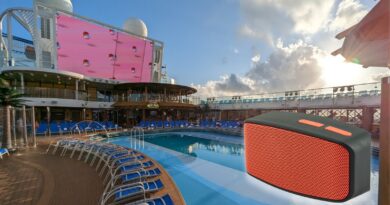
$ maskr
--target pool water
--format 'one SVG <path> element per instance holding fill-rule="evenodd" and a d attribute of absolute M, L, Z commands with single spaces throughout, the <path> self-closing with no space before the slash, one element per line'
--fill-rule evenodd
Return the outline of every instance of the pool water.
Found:
<path fill-rule="evenodd" d="M 148 135 L 145 139 L 146 142 L 164 147 L 185 154 L 195 157 L 203 159 L 226 166 L 235 169 L 243 171 L 245 170 L 245 165 L 243 160 L 244 150 L 244 146 L 241 144 L 236 144 L 213 140 L 204 138 L 194 137 L 196 134 L 186 133 L 171 133 L 167 134 Z"/>
<path fill-rule="evenodd" d="M 188 205 L 209 205 L 266 204 L 333 204 L 331 203 L 300 196 L 286 192 L 264 183 L 250 176 L 245 171 L 243 139 L 240 137 L 229 136 L 212 133 L 200 132 L 181 132 L 179 133 L 165 133 L 145 135 L 145 143 L 142 147 L 140 142 L 136 147 L 135 139 L 127 137 L 123 137 L 111 139 L 109 141 L 116 144 L 133 148 L 138 150 L 153 158 L 161 164 L 172 177 L 182 193 L 185 200 Z M 372 160 L 371 183 L 371 190 L 366 193 L 348 201 L 344 204 L 377 204 L 378 184 L 378 159 L 374 156 Z"/>

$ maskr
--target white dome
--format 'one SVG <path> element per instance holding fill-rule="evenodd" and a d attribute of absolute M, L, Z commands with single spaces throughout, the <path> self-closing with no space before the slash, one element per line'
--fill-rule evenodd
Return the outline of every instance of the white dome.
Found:
<path fill-rule="evenodd" d="M 129 32 L 136 34 L 140 36 L 146 37 L 148 36 L 148 32 L 147 28 L 145 24 L 142 20 L 135 18 L 128 18 L 130 19 L 126 20 L 123 26 L 123 29 Z"/>
<path fill-rule="evenodd" d="M 70 12 L 73 12 L 73 6 L 71 0 L 35 0 L 36 3 L 39 3 L 46 6 L 54 8 L 59 9 Z"/>

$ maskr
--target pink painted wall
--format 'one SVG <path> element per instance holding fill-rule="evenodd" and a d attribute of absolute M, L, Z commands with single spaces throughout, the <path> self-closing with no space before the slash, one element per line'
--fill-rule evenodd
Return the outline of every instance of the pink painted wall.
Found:
<path fill-rule="evenodd" d="M 113 31 L 108 28 L 73 17 L 61 13 L 57 18 L 58 65 L 58 70 L 75 72 L 86 76 L 107 79 L 115 79 L 130 82 L 151 82 L 152 61 L 153 45 L 151 41 L 136 37 L 125 33 Z M 84 38 L 84 37 L 87 32 L 90 38 Z"/>

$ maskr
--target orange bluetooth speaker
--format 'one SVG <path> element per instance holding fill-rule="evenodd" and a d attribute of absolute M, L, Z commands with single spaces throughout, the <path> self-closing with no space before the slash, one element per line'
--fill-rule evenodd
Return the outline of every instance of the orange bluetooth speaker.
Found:
<path fill-rule="evenodd" d="M 299 113 L 279 112 L 271 112 L 253 118 L 247 119 L 244 125 L 244 137 L 246 164 L 247 172 L 254 177 L 264 182 L 287 191 L 304 196 L 330 201 L 345 201 L 370 190 L 370 134 L 364 130 L 332 119 Z"/>

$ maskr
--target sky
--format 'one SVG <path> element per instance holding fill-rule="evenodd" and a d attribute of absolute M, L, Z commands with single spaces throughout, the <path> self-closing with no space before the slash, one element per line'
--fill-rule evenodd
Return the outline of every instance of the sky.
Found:
<path fill-rule="evenodd" d="M 73 0 L 74 13 L 100 21 L 120 28 L 128 17 L 136 17 L 142 19 L 148 27 L 149 37 L 164 42 L 164 63 L 170 76 L 176 79 L 176 83 L 192 86 L 198 89 L 199 95 L 207 96 L 238 95 L 333 86 L 354 84 L 378 81 L 381 76 L 390 74 L 389 69 L 385 68 L 373 68 L 365 69 L 358 65 L 348 63 L 340 56 L 330 56 L 331 52 L 341 47 L 342 42 L 334 38 L 335 35 L 356 23 L 376 4 L 378 0 L 211 0 L 166 0 L 162 1 L 154 0 Z M 0 12 L 10 7 L 32 7 L 32 0 L 0 0 Z"/>

